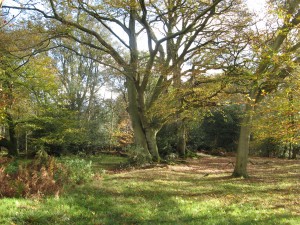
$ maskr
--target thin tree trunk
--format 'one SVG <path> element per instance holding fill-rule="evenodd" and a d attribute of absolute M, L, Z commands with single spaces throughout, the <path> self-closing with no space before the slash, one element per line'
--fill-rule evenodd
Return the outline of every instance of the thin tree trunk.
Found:
<path fill-rule="evenodd" d="M 299 154 L 299 147 L 298 146 L 294 146 L 293 148 L 292 155 L 292 159 L 296 159 L 297 157 L 298 152 Z"/>
<path fill-rule="evenodd" d="M 292 92 L 289 92 L 288 95 L 289 104 L 289 108 L 291 112 L 290 117 L 290 124 L 292 132 L 293 132 L 293 134 L 296 129 L 295 116 L 294 101 L 294 97 Z M 290 146 L 290 153 L 289 155 L 291 159 L 296 159 L 297 154 L 298 152 L 298 148 L 294 145 L 293 145 L 291 141 Z"/>
<path fill-rule="evenodd" d="M 179 120 L 181 121 L 178 121 L 176 125 L 177 125 L 177 144 L 176 149 L 178 153 L 180 158 L 185 158 L 186 156 L 186 127 L 183 120 Z"/>
<path fill-rule="evenodd" d="M 18 156 L 17 144 L 17 140 L 15 132 L 15 124 L 12 117 L 10 113 L 6 113 L 6 117 L 8 126 L 9 136 L 9 141 L 7 147 L 8 151 L 8 155 L 11 156 Z"/>
<path fill-rule="evenodd" d="M 292 157 L 292 151 L 293 147 L 292 149 L 292 143 L 290 141 L 289 146 L 289 157 L 287 158 L 291 159 Z"/>
<path fill-rule="evenodd" d="M 186 128 L 185 124 L 184 119 L 180 117 L 180 113 L 177 113 L 176 118 L 177 116 L 177 121 L 175 122 L 176 128 L 177 143 L 176 144 L 176 150 L 180 158 L 185 158 L 186 154 Z M 176 89 L 180 89 L 182 87 L 181 74 L 181 63 L 179 63 L 175 69 L 174 72 L 174 86 Z M 183 100 L 181 97 L 178 101 L 178 108 L 181 108 L 183 104 Z M 173 60 L 176 61 L 178 56 L 176 54 L 174 55 L 173 56 Z M 171 46 L 173 45 L 172 43 Z"/>
<path fill-rule="evenodd" d="M 287 146 L 286 144 L 284 147 L 284 148 L 282 156 L 282 158 L 286 158 Z"/>
<path fill-rule="evenodd" d="M 249 151 L 250 137 L 251 132 L 250 125 L 252 117 L 251 114 L 252 107 L 248 104 L 247 104 L 244 117 L 241 125 L 239 139 L 237 152 L 235 168 L 232 175 L 234 177 L 242 177 L 246 178 L 249 177 L 247 169 Z"/>

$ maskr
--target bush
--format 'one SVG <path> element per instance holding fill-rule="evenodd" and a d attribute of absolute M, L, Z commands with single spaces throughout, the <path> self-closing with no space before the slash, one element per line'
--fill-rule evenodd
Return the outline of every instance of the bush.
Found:
<path fill-rule="evenodd" d="M 7 165 L 4 172 L 9 175 L 13 175 L 18 173 L 19 168 L 19 164 L 17 160 L 15 160 L 13 161 Z"/>
<path fill-rule="evenodd" d="M 240 126 L 239 127 L 241 111 L 239 106 L 229 106 L 213 110 L 210 115 L 208 115 L 200 121 L 195 121 L 191 126 L 189 132 L 188 146 L 192 149 L 212 151 L 214 149 L 223 149 L 228 153 L 236 150 L 238 141 Z"/>
<path fill-rule="evenodd" d="M 168 156 L 169 154 L 176 153 L 177 139 L 177 128 L 175 123 L 171 124 L 165 124 L 157 134 L 157 143 L 160 155 L 164 158 Z"/>
<path fill-rule="evenodd" d="M 257 149 L 259 156 L 266 157 L 276 157 L 280 156 L 280 148 L 281 144 L 280 141 L 279 141 L 274 138 L 270 137 L 271 138 L 266 138 L 259 142 L 257 148 Z"/>
<path fill-rule="evenodd" d="M 128 163 L 133 166 L 142 166 L 151 162 L 151 156 L 145 152 L 145 151 L 142 147 L 134 145 L 131 145 L 126 147 L 125 151 L 128 153 L 129 157 Z"/>
<path fill-rule="evenodd" d="M 94 175 L 92 168 L 92 163 L 91 161 L 87 161 L 83 159 L 75 158 L 69 158 L 64 162 L 64 166 L 65 166 L 68 172 L 68 178 L 71 183 L 81 184 L 87 182 L 91 180 Z"/>

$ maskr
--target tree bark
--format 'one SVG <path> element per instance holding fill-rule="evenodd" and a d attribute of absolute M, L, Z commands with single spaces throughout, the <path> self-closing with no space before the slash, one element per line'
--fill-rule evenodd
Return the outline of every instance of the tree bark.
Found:
<path fill-rule="evenodd" d="M 177 122 L 177 144 L 176 149 L 180 158 L 186 158 L 186 127 L 183 120 L 181 118 L 181 120 Z"/>
<path fill-rule="evenodd" d="M 146 137 L 148 146 L 148 149 L 152 157 L 152 159 L 154 162 L 158 162 L 160 161 L 159 150 L 158 152 L 157 141 L 156 137 L 157 131 L 155 129 L 151 128 L 150 129 L 148 128 L 145 133 L 146 133 Z"/>
<path fill-rule="evenodd" d="M 292 155 L 291 159 L 297 159 L 297 155 L 299 152 L 299 147 L 297 146 L 293 146 Z"/>
<path fill-rule="evenodd" d="M 288 159 L 292 159 L 292 152 L 293 146 L 292 148 L 292 144 L 290 141 L 289 145 L 289 149 L 288 154 L 289 154 Z"/>
<path fill-rule="evenodd" d="M 140 118 L 137 97 L 137 93 L 133 80 L 127 78 L 126 82 L 128 97 L 128 112 L 130 116 L 132 124 L 133 131 L 134 133 L 135 145 L 139 146 L 143 149 L 145 154 L 150 156 L 150 153 L 148 149 L 148 146 L 146 137 L 142 122 Z"/>
<path fill-rule="evenodd" d="M 146 120 L 146 116 L 141 114 L 145 113 L 140 109 L 144 106 L 140 106 L 139 102 L 143 101 L 143 99 L 137 99 L 142 97 L 138 94 L 134 83 L 131 79 L 127 78 L 127 82 L 128 102 L 129 102 L 128 109 L 129 114 L 131 119 L 133 131 L 134 131 L 135 144 L 143 149 L 143 154 L 148 155 L 150 160 L 156 162 L 160 161 L 159 151 L 158 150 L 156 136 L 158 129 L 153 128 Z"/>
<path fill-rule="evenodd" d="M 141 115 L 144 113 L 142 104 L 144 101 L 144 99 L 139 99 L 144 96 L 140 94 L 139 95 L 138 90 L 142 92 L 145 90 L 141 90 L 138 81 L 137 83 L 138 77 L 138 59 L 139 53 L 137 45 L 136 27 L 136 23 L 137 13 L 136 8 L 134 7 L 136 3 L 135 0 L 131 0 L 130 3 L 129 29 L 128 36 L 129 34 L 130 57 L 130 61 L 129 65 L 126 69 L 126 84 L 128 96 L 128 111 L 132 124 L 133 131 L 134 133 L 135 145 L 140 147 L 143 155 L 149 156 L 149 160 L 153 160 L 148 146 L 147 136 L 145 132 L 145 121 L 143 121 L 144 115 Z"/>
<path fill-rule="evenodd" d="M 247 104 L 246 106 L 244 119 L 243 117 L 242 121 L 240 131 L 238 146 L 236 160 L 235 168 L 232 175 L 234 177 L 242 177 L 247 178 L 249 177 L 247 169 L 249 150 L 250 139 L 251 129 L 251 123 L 250 125 L 252 118 L 251 114 L 252 109 L 251 105 Z"/>
<path fill-rule="evenodd" d="M 288 95 L 289 105 L 289 109 L 291 113 L 289 117 L 290 123 L 291 128 L 292 132 L 297 129 L 296 128 L 295 116 L 294 111 L 295 113 L 294 104 L 294 96 L 292 92 L 289 92 Z M 290 145 L 290 153 L 289 155 L 291 159 L 296 159 L 298 152 L 298 147 L 296 146 L 291 142 Z"/>
<path fill-rule="evenodd" d="M 9 140 L 5 138 L 1 138 L 0 141 L 0 145 L 1 147 L 5 147 L 8 151 L 8 156 L 9 156 L 13 157 L 18 156 L 17 144 L 17 140 L 15 132 L 15 124 L 13 121 L 13 119 L 10 113 L 6 113 L 6 118 L 8 126 L 9 138 Z"/>

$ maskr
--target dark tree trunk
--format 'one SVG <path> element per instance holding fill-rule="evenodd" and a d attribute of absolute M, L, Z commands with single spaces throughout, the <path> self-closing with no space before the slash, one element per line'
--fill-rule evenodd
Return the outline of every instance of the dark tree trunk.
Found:
<path fill-rule="evenodd" d="M 289 143 L 289 154 L 288 158 L 291 159 L 292 159 L 292 154 L 293 150 L 292 143 Z"/>
<path fill-rule="evenodd" d="M 180 158 L 186 158 L 186 128 L 185 124 L 183 120 L 181 120 L 176 123 L 177 128 L 177 144 L 176 149 Z"/>
<path fill-rule="evenodd" d="M 9 136 L 8 151 L 8 155 L 11 156 L 18 156 L 17 144 L 17 140 L 15 132 L 15 124 L 12 117 L 10 113 L 6 113 L 6 117 L 8 126 Z"/>
<path fill-rule="evenodd" d="M 0 147 L 3 147 L 7 149 L 8 151 L 8 156 L 9 156 L 13 157 L 18 156 L 17 146 L 16 141 L 16 139 L 12 141 L 11 141 L 6 138 L 2 137 L 1 139 L 0 137 Z"/>
<path fill-rule="evenodd" d="M 300 147 L 296 146 L 294 146 L 292 152 L 292 159 L 296 159 L 297 157 L 297 155 L 299 152 Z"/>

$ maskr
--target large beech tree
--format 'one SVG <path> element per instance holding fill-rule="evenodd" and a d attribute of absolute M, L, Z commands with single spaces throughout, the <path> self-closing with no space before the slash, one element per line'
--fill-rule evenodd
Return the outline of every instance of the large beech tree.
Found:
<path fill-rule="evenodd" d="M 245 110 L 241 125 L 235 168 L 233 174 L 234 177 L 248 177 L 247 165 L 248 159 L 252 117 L 256 107 L 264 98 L 269 93 L 277 90 L 278 87 L 287 77 L 292 76 L 300 62 L 299 53 L 300 44 L 299 35 L 300 13 L 300 0 L 291 0 L 289 1 L 269 1 L 271 7 L 275 7 L 271 11 L 279 13 L 277 15 L 273 15 L 273 21 L 267 30 L 258 30 L 258 33 L 252 37 L 252 49 L 255 53 L 256 56 L 251 68 L 235 69 L 238 73 L 242 74 L 246 81 L 247 90 L 246 94 L 247 100 L 244 105 Z"/>
<path fill-rule="evenodd" d="M 156 0 L 152 1 L 138 0 L 89 1 L 49 0 L 39 1 L 22 2 L 19 6 L 2 6 L 6 8 L 12 8 L 26 11 L 33 18 L 51 25 L 47 32 L 52 32 L 52 37 L 67 38 L 99 52 L 102 58 L 100 61 L 105 65 L 114 69 L 125 76 L 128 100 L 128 110 L 131 119 L 136 145 L 140 146 L 153 161 L 159 161 L 159 155 L 156 142 L 157 133 L 168 117 L 161 118 L 150 112 L 155 104 L 157 106 L 170 87 L 180 88 L 180 81 L 183 75 L 191 76 L 191 72 L 197 75 L 196 71 L 203 70 L 203 64 L 192 59 L 201 53 L 209 45 L 218 44 L 218 38 L 226 33 L 229 25 L 234 26 L 234 20 L 230 21 L 224 18 L 233 18 L 230 10 L 238 7 L 239 1 L 235 0 L 194 1 L 186 0 Z M 181 72 L 188 66 L 192 69 L 190 74 Z M 87 26 L 85 21 L 89 20 L 95 26 Z M 83 35 L 76 35 L 79 31 Z M 39 4 L 43 3 L 43 7 Z"/>

